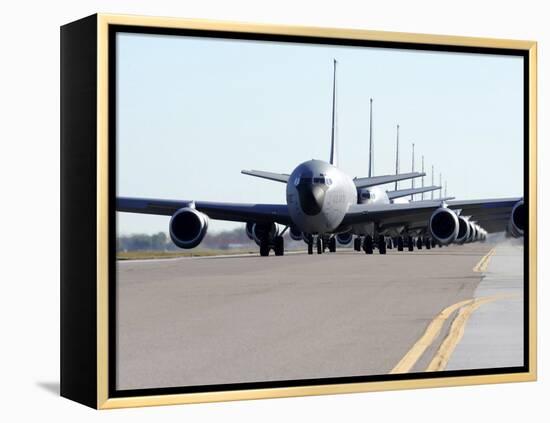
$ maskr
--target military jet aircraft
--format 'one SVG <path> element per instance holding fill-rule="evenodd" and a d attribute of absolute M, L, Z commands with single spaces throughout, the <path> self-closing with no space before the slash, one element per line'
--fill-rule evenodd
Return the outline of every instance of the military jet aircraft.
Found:
<path fill-rule="evenodd" d="M 170 216 L 169 233 L 172 240 L 178 247 L 186 249 L 198 246 L 207 232 L 209 219 L 245 222 L 247 234 L 259 244 L 260 256 L 267 256 L 272 248 L 276 255 L 284 255 L 284 233 L 288 228 L 293 239 L 304 239 L 308 246 L 308 253 L 312 255 L 315 244 L 319 253 L 323 253 L 327 244 L 331 252 L 336 251 L 336 238 L 341 241 L 356 234 L 361 234 L 360 240 L 366 253 L 372 252 L 373 241 L 377 243 L 381 253 L 385 253 L 385 234 L 398 227 L 405 233 L 416 228 L 427 228 L 430 237 L 438 243 L 444 245 L 455 242 L 461 233 L 462 216 L 469 216 L 471 221 L 476 221 L 479 229 L 474 228 L 476 234 L 484 232 L 508 231 L 512 236 L 523 236 L 525 221 L 524 203 L 522 198 L 489 199 L 460 201 L 430 200 L 400 204 L 392 203 L 393 199 L 422 192 L 422 188 L 403 190 L 385 191 L 377 186 L 423 176 L 425 174 L 414 172 L 402 174 L 353 178 L 337 166 L 335 131 L 336 59 L 334 63 L 332 127 L 330 161 L 312 160 L 300 164 L 289 174 L 277 173 L 254 170 L 246 170 L 241 173 L 286 184 L 286 204 L 227 203 L 201 201 L 119 197 L 116 201 L 116 210 L 120 212 L 138 213 Z M 280 232 L 279 225 L 285 228 Z"/>

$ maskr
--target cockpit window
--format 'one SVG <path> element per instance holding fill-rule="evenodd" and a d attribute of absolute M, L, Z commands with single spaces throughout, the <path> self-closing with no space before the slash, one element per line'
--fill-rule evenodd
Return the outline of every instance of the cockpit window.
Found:
<path fill-rule="evenodd" d="M 295 179 L 295 185 L 304 184 L 318 184 L 331 185 L 333 181 L 329 178 L 321 176 L 322 177 L 314 177 L 300 176 Z"/>
<path fill-rule="evenodd" d="M 375 197 L 374 193 L 372 193 L 368 190 L 364 190 L 366 191 L 362 191 L 361 194 L 362 199 L 369 200 L 369 199 L 373 199 L 373 201 Z"/>

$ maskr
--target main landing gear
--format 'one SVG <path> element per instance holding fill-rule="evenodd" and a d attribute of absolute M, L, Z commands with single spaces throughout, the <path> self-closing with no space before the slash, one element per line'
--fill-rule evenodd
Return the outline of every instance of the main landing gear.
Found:
<path fill-rule="evenodd" d="M 366 254 L 373 254 L 373 239 L 371 235 L 366 235 L 364 238 L 363 245 L 363 249 Z"/>
<path fill-rule="evenodd" d="M 397 250 L 399 251 L 403 251 L 404 247 L 404 241 L 402 236 L 399 236 L 397 239 Z"/>
<path fill-rule="evenodd" d="M 332 253 L 336 252 L 336 239 L 334 236 L 329 239 L 328 244 L 329 252 L 333 252 Z"/>
<path fill-rule="evenodd" d="M 426 237 L 424 240 L 425 245 L 426 249 L 431 249 L 431 244 L 432 246 L 430 238 Z"/>
<path fill-rule="evenodd" d="M 379 235 L 378 240 L 378 247 L 379 253 L 383 255 L 386 254 L 386 241 L 384 235 Z"/>
<path fill-rule="evenodd" d="M 269 256 L 270 249 L 273 248 L 274 252 L 276 256 L 284 256 L 284 238 L 281 236 L 276 236 L 272 241 L 272 243 L 269 242 L 269 240 L 264 239 L 260 241 L 260 256 Z"/>
<path fill-rule="evenodd" d="M 414 241 L 412 236 L 407 236 L 407 245 L 408 251 L 413 251 L 414 249 Z"/>

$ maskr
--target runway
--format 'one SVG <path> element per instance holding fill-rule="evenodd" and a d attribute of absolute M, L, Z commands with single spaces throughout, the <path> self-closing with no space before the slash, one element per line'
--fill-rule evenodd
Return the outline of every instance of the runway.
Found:
<path fill-rule="evenodd" d="M 478 308 L 486 307 L 485 303 L 472 302 L 476 297 L 486 302 L 492 292 L 476 292 L 502 246 L 484 243 L 409 252 L 389 250 L 387 255 L 368 255 L 343 249 L 334 254 L 313 255 L 295 254 L 278 257 L 249 256 L 117 262 L 117 389 L 133 389 L 384 374 L 444 369 L 449 362 L 456 368 L 468 362 L 453 359 L 452 352 L 460 350 L 461 357 L 471 357 L 470 352 L 480 351 L 479 344 L 469 348 L 466 340 Z M 470 310 L 473 317 L 464 321 L 466 347 L 454 344 L 451 335 Z M 510 351 L 517 351 L 522 341 L 513 329 L 509 334 L 504 327 L 499 336 L 505 338 Z M 500 261 L 494 261 L 498 265 L 492 269 L 493 283 L 499 284 Z M 490 301 L 501 306 L 500 313 L 508 313 L 507 303 L 491 297 Z M 500 318 L 494 314 L 484 319 L 485 329 L 490 331 L 493 320 Z M 514 257 L 521 256 L 522 248 L 507 250 Z M 511 359 L 507 356 L 498 361 L 509 364 Z M 522 358 L 515 354 L 512 361 Z"/>

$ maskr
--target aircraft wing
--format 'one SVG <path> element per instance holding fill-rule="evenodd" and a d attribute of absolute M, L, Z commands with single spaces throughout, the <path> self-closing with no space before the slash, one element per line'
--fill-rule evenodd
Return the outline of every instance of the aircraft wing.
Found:
<path fill-rule="evenodd" d="M 425 173 L 413 172 L 412 173 L 396 174 L 390 175 L 386 175 L 371 177 L 356 178 L 353 180 L 357 188 L 363 188 L 395 182 L 403 180 L 416 178 L 418 177 L 425 176 Z"/>
<path fill-rule="evenodd" d="M 212 219 L 217 220 L 223 220 L 241 222 L 275 222 L 284 225 L 291 225 L 291 220 L 289 214 L 287 205 L 271 204 L 224 203 L 218 202 L 175 200 L 118 197 L 116 201 L 116 210 L 122 212 L 172 216 L 178 209 L 186 207 L 195 207 L 198 211 L 202 212 Z"/>
<path fill-rule="evenodd" d="M 388 198 L 391 200 L 412 195 L 417 194 L 433 191 L 437 190 L 441 188 L 440 186 L 428 186 L 424 187 L 405 189 L 391 191 L 387 191 Z"/>
<path fill-rule="evenodd" d="M 364 223 L 375 222 L 382 228 L 398 226 L 407 226 L 413 228 L 426 226 L 432 212 L 441 206 L 442 200 L 423 200 L 425 201 L 400 204 L 382 204 L 378 205 L 360 204 L 351 206 L 343 221 L 342 226 Z M 450 201 L 446 203 L 449 208 L 460 212 L 460 216 L 467 216 L 489 232 L 496 232 L 505 231 L 512 209 L 521 198 L 508 198 L 504 199 L 495 199 L 460 201 Z"/>

